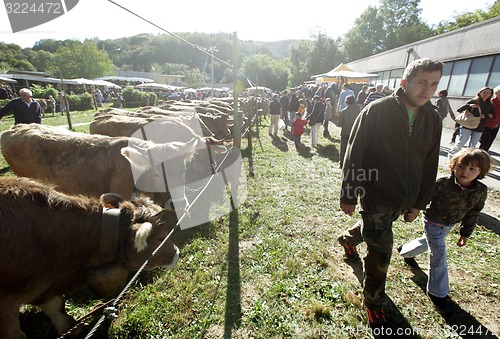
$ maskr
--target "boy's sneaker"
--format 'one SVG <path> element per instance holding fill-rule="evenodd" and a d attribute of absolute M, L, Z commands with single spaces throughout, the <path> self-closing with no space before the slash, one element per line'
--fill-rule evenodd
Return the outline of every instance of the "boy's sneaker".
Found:
<path fill-rule="evenodd" d="M 355 261 L 360 260 L 360 257 L 358 252 L 355 246 L 350 246 L 352 245 L 347 244 L 343 236 L 339 236 L 338 239 L 338 241 L 340 244 L 344 249 L 345 253 L 345 258 L 351 260 Z"/>
<path fill-rule="evenodd" d="M 379 325 L 383 324 L 387 322 L 384 311 L 381 307 L 376 307 L 366 306 L 366 308 L 368 316 L 369 324 L 373 326 Z"/>
<path fill-rule="evenodd" d="M 404 262 L 409 266 L 413 268 L 419 268 L 419 266 L 417 262 L 414 257 L 404 257 Z M 401 245 L 397 247 L 398 254 L 399 253 L 401 253 L 402 247 L 402 245 Z"/>

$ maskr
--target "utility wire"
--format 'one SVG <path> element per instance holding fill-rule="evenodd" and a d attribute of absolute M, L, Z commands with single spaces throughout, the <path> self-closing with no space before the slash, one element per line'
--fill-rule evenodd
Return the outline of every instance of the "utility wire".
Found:
<path fill-rule="evenodd" d="M 163 28 L 138 14 L 133 11 L 128 9 L 112 0 L 108 0 L 108 1 L 133 15 L 150 24 L 164 32 L 170 35 L 196 49 L 208 55 L 232 69 L 236 68 L 227 62 L 219 58 L 212 53 L 211 53 L 205 48 L 194 44 L 176 34 L 169 31 Z M 238 70 L 238 73 L 244 77 L 252 87 L 255 87 L 254 83 L 244 74 Z"/>

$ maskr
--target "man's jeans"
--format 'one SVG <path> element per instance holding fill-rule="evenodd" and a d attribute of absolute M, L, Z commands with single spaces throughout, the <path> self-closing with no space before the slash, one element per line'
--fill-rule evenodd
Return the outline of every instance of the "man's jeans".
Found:
<path fill-rule="evenodd" d="M 397 219 L 400 214 L 401 210 L 396 210 L 371 202 L 367 199 L 361 199 L 362 211 L 361 210 L 362 220 L 343 234 L 345 241 L 352 246 L 356 246 L 364 241 L 367 246 L 367 254 L 364 260 L 364 285 L 363 293 L 366 304 L 372 306 L 382 306 L 385 295 L 385 286 L 387 273 L 392 253 L 393 241 L 392 223 Z"/>

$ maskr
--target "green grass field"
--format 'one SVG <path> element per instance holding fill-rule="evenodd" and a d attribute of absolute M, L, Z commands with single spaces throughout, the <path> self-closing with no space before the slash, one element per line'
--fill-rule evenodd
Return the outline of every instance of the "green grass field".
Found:
<path fill-rule="evenodd" d="M 320 136 L 318 148 L 297 150 L 289 138 L 272 141 L 263 126 L 253 142 L 252 151 L 243 140 L 242 151 L 247 177 L 247 198 L 236 210 L 223 217 L 193 229 L 175 232 L 172 239 L 180 247 L 181 257 L 174 271 L 157 270 L 141 276 L 140 281 L 128 292 L 120 305 L 119 317 L 97 337 L 122 338 L 378 338 L 382 335 L 370 330 L 362 301 L 362 265 L 343 261 L 343 251 L 336 241 L 338 234 L 356 222 L 360 214 L 352 218 L 343 214 L 339 208 L 340 170 L 338 164 L 339 137 L 335 135 L 329 140 Z M 428 259 L 428 253 L 417 258 L 421 269 L 410 269 L 394 251 L 387 282 L 387 312 L 394 323 L 393 337 L 426 338 L 497 338 L 489 332 L 499 333 L 500 316 L 498 309 L 500 275 L 499 234 L 479 224 L 466 247 L 457 247 L 458 232 L 453 231 L 448 238 L 448 258 L 452 298 L 459 314 L 458 321 L 447 321 L 436 310 L 424 291 Z M 408 223 L 398 220 L 394 225 L 395 245 L 400 244 L 422 234 L 421 221 Z M 68 304 L 74 317 L 78 317 L 89 311 L 97 301 L 83 302 L 73 298 Z M 500 196 L 496 193 L 490 195 L 489 205 L 499 206 Z M 248 176 L 249 154 L 253 155 L 254 176 Z M 307 145 L 310 138 L 304 134 L 303 141 Z M 365 254 L 365 246 L 360 246 L 360 254 Z"/>

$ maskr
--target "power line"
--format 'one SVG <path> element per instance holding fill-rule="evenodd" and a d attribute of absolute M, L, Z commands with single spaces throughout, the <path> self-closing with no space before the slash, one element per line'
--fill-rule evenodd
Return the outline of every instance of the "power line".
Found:
<path fill-rule="evenodd" d="M 170 35 L 196 49 L 229 67 L 232 69 L 236 68 L 227 62 L 215 56 L 215 55 L 205 48 L 194 44 L 174 33 L 167 30 L 147 19 L 138 14 L 131 10 L 119 4 L 112 0 L 107 0 L 110 2 L 120 8 L 126 11 L 144 21 L 150 24 L 164 32 Z M 238 70 L 238 73 L 244 77 L 253 88 L 254 86 L 253 82 L 244 74 Z"/>

